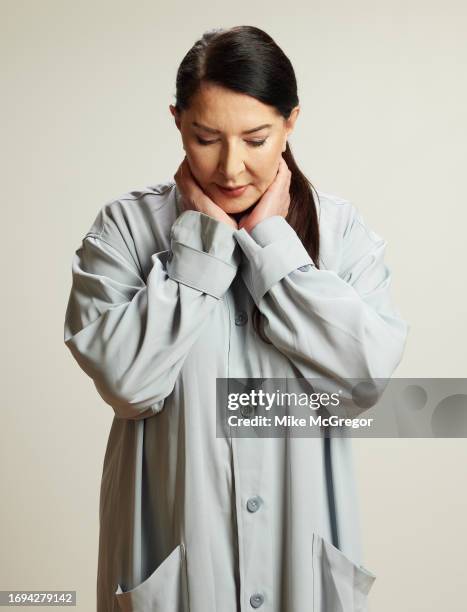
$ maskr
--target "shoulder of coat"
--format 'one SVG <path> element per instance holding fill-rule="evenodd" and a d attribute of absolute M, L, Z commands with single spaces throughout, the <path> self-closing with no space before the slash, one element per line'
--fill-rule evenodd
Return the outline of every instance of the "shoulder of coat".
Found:
<path fill-rule="evenodd" d="M 320 267 L 324 269 L 338 270 L 340 263 L 340 259 L 343 246 L 344 237 L 352 220 L 354 212 L 354 205 L 347 199 L 332 193 L 316 190 L 318 198 L 315 198 L 318 213 L 320 240 Z"/>
<path fill-rule="evenodd" d="M 155 213 L 158 213 L 164 209 L 175 209 L 176 204 L 175 187 L 175 181 L 170 180 L 156 184 L 135 188 L 120 195 L 107 200 L 99 209 L 93 222 L 86 235 L 91 234 L 102 238 L 108 233 L 129 231 L 147 223 L 149 218 L 154 218 Z"/>
<path fill-rule="evenodd" d="M 129 213 L 137 212 L 139 209 L 153 213 L 158 211 L 162 208 L 171 203 L 175 204 L 175 181 L 167 181 L 148 186 L 134 189 L 123 194 L 118 197 L 108 201 L 105 205 L 106 211 L 111 213 L 115 210 L 125 210 Z"/>
<path fill-rule="evenodd" d="M 319 190 L 317 190 L 318 199 L 317 203 L 320 227 L 324 231 L 330 231 L 343 235 L 347 226 L 349 223 L 354 212 L 355 208 L 349 199 L 344 198 L 340 196 Z"/>

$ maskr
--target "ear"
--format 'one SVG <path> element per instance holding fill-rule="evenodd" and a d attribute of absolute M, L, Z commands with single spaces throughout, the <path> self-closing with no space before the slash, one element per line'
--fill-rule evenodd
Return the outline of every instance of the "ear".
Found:
<path fill-rule="evenodd" d="M 169 105 L 169 109 L 171 113 L 175 119 L 175 123 L 177 127 L 180 131 L 181 128 L 180 123 L 179 113 L 177 111 L 177 110 L 174 105 Z"/>
<path fill-rule="evenodd" d="M 285 151 L 288 137 L 293 131 L 294 127 L 300 111 L 300 106 L 298 105 L 293 108 L 290 114 L 288 119 L 285 120 L 285 131 L 284 142 L 282 151 Z"/>

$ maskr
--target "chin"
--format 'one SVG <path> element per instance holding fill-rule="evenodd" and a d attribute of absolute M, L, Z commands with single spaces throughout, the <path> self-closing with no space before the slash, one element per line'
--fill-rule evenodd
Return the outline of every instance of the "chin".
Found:
<path fill-rule="evenodd" d="M 237 202 L 230 202 L 230 201 L 219 203 L 218 204 L 224 211 L 229 214 L 242 213 L 246 212 L 256 204 L 256 200 L 252 202 L 251 199 L 244 202 L 239 201 Z"/>

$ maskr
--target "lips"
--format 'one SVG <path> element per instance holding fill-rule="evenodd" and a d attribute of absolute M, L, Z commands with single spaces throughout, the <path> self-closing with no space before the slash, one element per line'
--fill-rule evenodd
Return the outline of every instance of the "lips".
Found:
<path fill-rule="evenodd" d="M 247 185 L 242 185 L 231 187 L 224 186 L 222 185 L 218 185 L 224 189 L 233 190 L 240 189 L 246 186 Z"/>
<path fill-rule="evenodd" d="M 232 188 L 228 188 L 218 184 L 216 184 L 216 185 L 221 192 L 225 195 L 229 197 L 237 197 L 243 194 L 246 189 L 247 189 L 248 185 L 239 186 Z"/>

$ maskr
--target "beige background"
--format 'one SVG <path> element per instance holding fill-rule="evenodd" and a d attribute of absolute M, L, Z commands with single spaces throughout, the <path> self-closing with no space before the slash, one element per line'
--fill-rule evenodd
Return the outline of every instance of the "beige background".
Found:
<path fill-rule="evenodd" d="M 316 188 L 353 200 L 371 226 L 388 240 L 387 260 L 393 272 L 393 296 L 411 328 L 407 352 L 395 376 L 466 377 L 465 239 L 467 220 L 464 182 L 467 134 L 466 38 L 467 10 L 464 2 L 388 1 L 261 3 L 236 1 L 230 7 L 200 2 L 190 4 L 143 2 L 2 0 L 1 5 L 2 107 L 2 273 L 3 285 L 2 350 L 1 504 L 0 589 L 77 589 L 79 611 L 95 610 L 99 484 L 107 436 L 113 414 L 63 345 L 63 320 L 71 279 L 71 258 L 101 205 L 127 191 L 171 178 L 184 153 L 168 107 L 174 100 L 176 69 L 184 54 L 203 31 L 214 26 L 257 25 L 272 35 L 291 59 L 297 74 L 302 111 L 291 141 L 298 162 Z M 465 601 L 467 533 L 466 440 L 355 440 L 366 565 L 378 575 L 370 597 L 372 612 L 459 610 Z"/>

